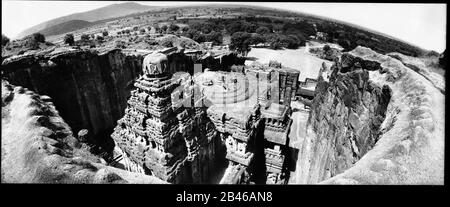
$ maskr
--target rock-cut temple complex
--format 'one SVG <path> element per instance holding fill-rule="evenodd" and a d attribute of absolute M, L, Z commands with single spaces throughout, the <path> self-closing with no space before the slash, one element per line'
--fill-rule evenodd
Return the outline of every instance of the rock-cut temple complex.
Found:
<path fill-rule="evenodd" d="M 289 177 L 289 159 L 292 150 L 289 146 L 289 129 L 292 122 L 290 103 L 297 90 L 299 71 L 287 68 L 276 68 L 265 65 L 255 66 L 245 66 L 245 72 L 206 71 L 192 75 L 186 72 L 172 72 L 187 70 L 171 68 L 167 55 L 161 52 L 155 52 L 145 57 L 142 66 L 142 73 L 135 83 L 123 117 L 118 120 L 112 136 L 116 144 L 116 150 L 122 157 L 122 162 L 126 170 L 152 175 L 171 183 L 206 183 L 239 184 L 265 183 L 270 184 L 285 184 Z"/>

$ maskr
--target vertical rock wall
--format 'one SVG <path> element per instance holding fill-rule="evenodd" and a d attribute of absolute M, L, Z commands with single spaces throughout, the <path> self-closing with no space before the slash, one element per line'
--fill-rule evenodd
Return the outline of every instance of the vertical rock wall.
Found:
<path fill-rule="evenodd" d="M 124 110 L 126 106 L 126 101 L 130 92 L 132 81 L 141 72 L 142 57 L 136 56 L 127 56 L 119 50 L 113 50 L 102 54 L 97 54 L 91 51 L 75 51 L 58 54 L 50 54 L 43 57 L 34 56 L 25 58 L 21 58 L 10 61 L 4 61 L 2 65 L 2 76 L 13 84 L 20 85 L 30 89 L 49 96 L 53 98 L 55 106 L 62 116 L 71 127 L 75 131 L 85 128 L 89 130 L 97 140 L 90 140 L 96 143 L 108 146 L 107 138 L 115 125 L 116 120 L 123 116 Z"/>
<path fill-rule="evenodd" d="M 386 109 L 391 97 L 391 90 L 387 85 L 379 86 L 369 80 L 369 72 L 354 58 L 346 58 L 343 55 L 343 60 L 335 65 L 332 75 L 329 83 L 320 79 L 316 90 L 317 94 L 312 103 L 310 116 L 308 122 L 308 135 L 310 139 L 309 149 L 303 148 L 300 152 L 299 157 L 300 163 L 309 163 L 298 167 L 301 172 L 299 178 L 300 182 L 312 183 L 316 183 L 340 173 L 351 167 L 357 161 L 374 146 L 378 139 L 379 133 L 379 128 L 385 117 Z"/>

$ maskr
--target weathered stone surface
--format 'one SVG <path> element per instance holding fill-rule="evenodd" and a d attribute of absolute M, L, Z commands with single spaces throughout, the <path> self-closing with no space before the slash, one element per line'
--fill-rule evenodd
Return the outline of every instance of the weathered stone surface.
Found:
<path fill-rule="evenodd" d="M 27 93 L 29 91 L 24 89 L 23 93 L 14 92 L 12 87 L 6 82 L 2 80 L 2 160 L 2 182 L 7 183 L 165 183 L 155 177 L 136 174 L 101 164 L 100 158 L 90 153 L 88 149 L 76 147 L 77 142 L 70 128 L 59 115 L 57 111 L 53 105 Z M 9 99 L 3 99 L 6 96 L 13 97 Z"/>
<path fill-rule="evenodd" d="M 196 87 L 191 80 L 189 73 L 174 75 L 170 71 L 170 66 L 173 62 L 168 61 L 167 55 L 160 53 L 154 53 L 145 57 L 143 67 L 143 73 L 135 83 L 136 89 L 132 90 L 124 116 L 117 122 L 118 124 L 111 136 L 122 151 L 122 157 L 127 160 L 125 167 L 129 170 L 153 175 L 172 183 L 206 183 L 214 171 L 216 148 L 216 136 L 214 128 L 210 127 L 211 124 L 205 115 L 207 109 L 201 106 L 196 108 L 183 104 L 197 102 L 200 96 L 192 96 Z M 176 65 L 178 71 L 186 71 L 187 69 L 181 65 Z"/>
<path fill-rule="evenodd" d="M 349 168 L 374 146 L 378 138 L 379 130 L 381 123 L 384 119 L 386 109 L 391 97 L 391 89 L 387 86 L 380 87 L 372 83 L 369 79 L 369 74 L 367 70 L 378 70 L 380 65 L 370 61 L 366 61 L 344 52 L 340 67 L 335 66 L 335 71 L 329 81 L 331 82 L 319 81 L 316 89 L 317 93 L 311 106 L 309 125 L 314 131 L 317 136 L 311 152 L 312 162 L 309 169 L 307 181 L 313 183 L 323 180 L 340 173 Z"/>

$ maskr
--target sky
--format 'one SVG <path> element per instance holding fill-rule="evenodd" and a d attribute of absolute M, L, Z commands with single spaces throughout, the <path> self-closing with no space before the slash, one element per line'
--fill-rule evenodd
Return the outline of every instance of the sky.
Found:
<path fill-rule="evenodd" d="M 438 52 L 443 52 L 446 46 L 446 4 L 391 4 L 385 3 L 381 4 L 371 3 L 312 3 L 248 2 L 178 2 L 174 1 L 168 2 L 141 2 L 137 1 L 137 3 L 155 6 L 177 6 L 207 4 L 231 4 L 254 5 L 302 12 L 321 16 L 347 22 L 381 32 L 413 44 L 428 50 L 434 50 Z M 102 7 L 116 3 L 121 3 L 118 1 L 16 1 L 10 0 L 6 1 L 2 0 L 2 33 L 9 37 L 13 38 L 22 31 L 37 24 L 59 17 L 74 13 L 87 11 Z"/>

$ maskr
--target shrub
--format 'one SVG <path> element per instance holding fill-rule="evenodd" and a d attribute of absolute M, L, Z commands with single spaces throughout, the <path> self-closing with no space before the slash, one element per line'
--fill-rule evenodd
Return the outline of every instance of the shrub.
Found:
<path fill-rule="evenodd" d="M 179 27 L 178 25 L 174 24 L 170 24 L 169 29 L 169 30 L 173 32 L 178 31 Z"/>
<path fill-rule="evenodd" d="M 45 36 L 43 34 L 39 33 L 33 33 L 32 35 L 34 40 L 39 43 L 40 41 L 40 43 L 44 43 L 45 41 Z"/>
<path fill-rule="evenodd" d="M 115 47 L 118 48 L 123 48 L 121 49 L 126 48 L 125 43 L 124 41 L 116 41 L 115 43 Z"/>
<path fill-rule="evenodd" d="M 140 28 L 140 33 L 143 34 L 145 34 L 146 31 L 143 27 L 141 30 Z"/>
<path fill-rule="evenodd" d="M 281 68 L 282 66 L 280 62 L 274 60 L 270 60 L 269 65 L 271 67 L 277 68 Z"/>
<path fill-rule="evenodd" d="M 167 47 L 173 47 L 173 45 L 171 41 L 166 41 L 162 43 L 162 46 Z"/>
<path fill-rule="evenodd" d="M 161 32 L 161 28 L 156 24 L 155 26 L 154 24 L 155 31 L 156 33 L 160 33 Z"/>
<path fill-rule="evenodd" d="M 89 41 L 90 37 L 88 34 L 82 34 L 80 38 L 81 38 L 81 41 Z"/>
<path fill-rule="evenodd" d="M 168 27 L 167 25 L 163 25 L 160 29 L 161 29 L 161 32 L 166 32 Z"/>
<path fill-rule="evenodd" d="M 68 34 L 67 33 L 64 37 L 64 43 L 65 43 L 71 46 L 74 44 L 74 37 L 72 33 Z"/>
<path fill-rule="evenodd" d="M 102 42 L 103 42 L 104 39 L 103 36 L 97 36 L 96 39 L 97 41 Z"/>
<path fill-rule="evenodd" d="M 102 34 L 104 37 L 108 36 L 109 32 L 108 34 L 108 30 L 107 32 L 106 30 L 102 32 Z"/>

